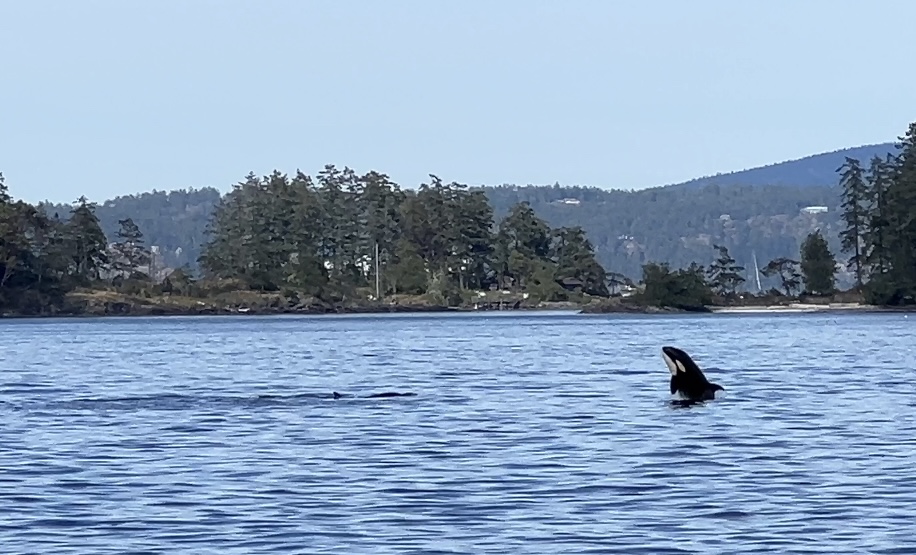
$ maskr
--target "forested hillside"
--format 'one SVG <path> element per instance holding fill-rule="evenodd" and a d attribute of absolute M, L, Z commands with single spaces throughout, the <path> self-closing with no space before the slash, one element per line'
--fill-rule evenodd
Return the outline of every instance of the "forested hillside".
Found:
<path fill-rule="evenodd" d="M 820 227 L 834 250 L 839 247 L 837 222 L 840 193 L 838 187 L 753 186 L 723 187 L 713 185 L 694 190 L 675 188 L 659 188 L 634 192 L 554 187 L 500 187 L 486 190 L 498 216 L 516 201 L 528 201 L 539 216 L 554 226 L 581 225 L 595 246 L 598 260 L 608 268 L 638 279 L 643 264 L 649 261 L 668 261 L 675 267 L 684 267 L 695 261 L 707 265 L 715 256 L 713 244 L 725 245 L 739 264 L 751 268 L 755 252 L 760 266 L 772 259 L 784 256 L 797 257 L 801 243 L 809 232 Z M 810 206 L 827 206 L 827 213 L 808 213 L 802 210 Z"/>
<path fill-rule="evenodd" d="M 205 241 L 205 229 L 217 203 L 221 200 L 219 191 L 214 188 L 168 191 L 156 191 L 133 195 L 121 196 L 99 203 L 95 213 L 107 238 L 114 238 L 119 227 L 119 219 L 131 218 L 144 235 L 145 244 L 160 247 L 163 264 L 172 268 L 185 267 L 196 270 L 202 247 Z M 72 205 L 41 203 L 40 207 L 49 215 L 58 214 L 63 222 L 69 218 Z"/>
<path fill-rule="evenodd" d="M 860 160 L 869 160 L 876 156 L 881 159 L 896 151 L 893 141 L 874 145 L 867 145 L 828 152 L 741 171 L 717 174 L 694 179 L 671 186 L 678 187 L 696 188 L 708 185 L 767 185 L 829 186 L 836 183 L 836 169 L 844 163 L 847 157 Z"/>
<path fill-rule="evenodd" d="M 752 268 L 755 253 L 760 265 L 780 256 L 797 257 L 801 243 L 809 232 L 819 227 L 836 253 L 839 247 L 838 231 L 840 194 L 837 170 L 847 156 L 867 160 L 877 153 L 880 157 L 894 148 L 892 142 L 823 154 L 746 171 L 698 179 L 681 184 L 638 191 L 606 190 L 593 187 L 537 186 L 510 186 L 483 187 L 497 218 L 504 216 L 515 202 L 527 201 L 536 213 L 554 227 L 582 226 L 595 246 L 598 259 L 607 269 L 638 279 L 642 264 L 651 260 L 669 261 L 676 268 L 696 261 L 707 263 L 714 255 L 713 243 L 725 245 L 740 264 Z M 147 244 L 159 246 L 163 265 L 197 270 L 207 223 L 221 195 L 214 188 L 192 190 L 156 191 L 119 197 L 98 203 L 97 214 L 107 236 L 114 237 L 120 219 L 131 217 L 144 234 Z M 42 204 L 46 212 L 67 218 L 71 207 L 66 205 Z M 808 206 L 827 206 L 827 213 L 803 211 Z M 839 275 L 840 284 L 848 285 L 852 277 L 848 273 Z M 399 184 L 407 190 L 419 184 Z"/>
<path fill-rule="evenodd" d="M 685 266 L 694 261 L 708 263 L 714 256 L 713 243 L 726 245 L 739 264 L 752 267 L 755 252 L 760 265 L 780 256 L 796 256 L 806 235 L 815 228 L 821 228 L 834 250 L 838 248 L 838 221 L 839 189 L 835 187 L 749 186 L 720 187 L 714 185 L 695 190 L 660 188 L 633 192 L 571 187 L 505 186 L 483 188 L 498 219 L 504 216 L 513 204 L 524 201 L 553 227 L 581 226 L 595 246 L 597 259 L 610 270 L 638 279 L 642 264 L 650 260 L 668 261 L 675 267 Z M 107 237 L 114 237 L 120 220 L 130 216 L 144 234 L 147 244 L 160 247 L 163 264 L 173 267 L 186 266 L 195 271 L 202 246 L 206 242 L 205 228 L 219 198 L 217 190 L 209 188 L 189 191 L 157 192 L 119 197 L 99 204 L 96 212 Z M 71 207 L 61 205 L 43 205 L 48 214 L 56 212 L 65 220 Z M 828 206 L 828 212 L 811 214 L 802 211 L 806 206 Z"/>

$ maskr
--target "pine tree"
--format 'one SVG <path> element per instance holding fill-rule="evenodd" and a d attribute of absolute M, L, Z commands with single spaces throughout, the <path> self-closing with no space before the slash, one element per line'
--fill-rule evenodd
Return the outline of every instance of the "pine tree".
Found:
<path fill-rule="evenodd" d="M 606 296 L 610 295 L 607 287 L 608 279 L 607 271 L 596 261 L 594 248 L 581 227 L 562 227 L 552 231 L 555 238 L 552 258 L 556 265 L 556 277 L 560 279 L 567 278 L 573 278 L 582 282 L 584 292 L 591 295 Z"/>
<path fill-rule="evenodd" d="M 891 262 L 894 282 L 905 296 L 916 296 L 916 121 L 909 126 L 906 134 L 899 138 L 898 147 L 899 151 L 893 169 L 892 180 L 887 190 L 887 205 L 889 209 Z"/>
<path fill-rule="evenodd" d="M 324 260 L 329 262 L 331 276 L 335 283 L 346 289 L 352 288 L 356 281 L 354 273 L 358 273 L 360 215 L 357 200 L 357 191 L 358 179 L 352 169 L 346 167 L 342 170 L 331 164 L 327 164 L 317 175 L 318 190 L 322 201 L 322 218 L 320 224 L 322 231 L 322 244 L 321 254 Z"/>
<path fill-rule="evenodd" d="M 470 191 L 466 187 L 453 183 L 450 207 L 451 228 L 449 265 L 453 274 L 458 276 L 459 288 L 483 288 L 495 273 L 492 268 L 493 243 L 494 239 L 493 228 L 493 211 L 484 193 L 480 191 Z"/>
<path fill-rule="evenodd" d="M 97 281 L 106 268 L 109 260 L 107 249 L 107 239 L 101 227 L 95 212 L 96 205 L 88 201 L 85 196 L 80 196 L 71 212 L 71 217 L 67 223 L 67 234 L 71 244 L 71 250 L 77 279 L 83 282 Z"/>
<path fill-rule="evenodd" d="M 128 277 L 144 268 L 152 278 L 150 270 L 151 256 L 149 251 L 144 245 L 143 234 L 131 218 L 119 220 L 120 228 L 116 235 L 119 240 L 112 247 L 112 269 L 122 275 Z"/>
<path fill-rule="evenodd" d="M 0 173 L 0 307 L 4 306 L 4 287 L 17 271 L 21 270 L 26 257 L 27 238 L 20 221 L 19 212 L 10 195 L 2 173 Z"/>
<path fill-rule="evenodd" d="M 734 294 L 738 287 L 745 282 L 745 278 L 741 274 L 745 268 L 737 264 L 734 258 L 730 256 L 727 247 L 720 245 L 712 245 L 719 253 L 715 261 L 710 266 L 707 273 L 711 286 L 720 295 Z"/>
<path fill-rule="evenodd" d="M 802 281 L 802 277 L 799 271 L 799 261 L 784 257 L 771 260 L 765 267 L 760 270 L 761 274 L 767 277 L 778 275 L 786 295 L 791 296 L 799 287 Z"/>
<path fill-rule="evenodd" d="M 830 250 L 826 240 L 819 230 L 809 234 L 803 243 L 800 250 L 800 267 L 806 291 L 810 294 L 819 295 L 833 294 L 835 285 L 836 261 Z"/>
<path fill-rule="evenodd" d="M 864 249 L 864 261 L 869 270 L 869 278 L 873 280 L 885 275 L 890 270 L 889 233 L 889 208 L 887 202 L 887 190 L 891 182 L 894 158 L 890 153 L 884 161 L 876 155 L 871 159 L 868 172 L 866 176 L 866 192 L 867 208 L 865 216 Z"/>
<path fill-rule="evenodd" d="M 357 243 L 358 259 L 366 262 L 366 272 L 362 279 L 375 281 L 375 260 L 377 248 L 380 277 L 380 295 L 387 291 L 386 281 L 383 277 L 394 255 L 396 243 L 400 235 L 400 206 L 404 195 L 386 174 L 372 171 L 360 177 L 356 188 L 359 226 Z"/>
<path fill-rule="evenodd" d="M 524 287 L 526 282 L 540 266 L 540 262 L 549 258 L 551 243 L 551 235 L 549 225 L 536 215 L 528 202 L 522 202 L 514 205 L 499 224 L 497 236 L 497 250 L 495 257 L 498 273 L 504 281 L 509 280 L 517 287 Z"/>
<path fill-rule="evenodd" d="M 841 172 L 840 185 L 842 189 L 842 217 L 847 227 L 840 233 L 842 252 L 851 254 L 847 265 L 848 269 L 854 270 L 856 278 L 856 287 L 861 288 L 863 284 L 864 268 L 864 261 L 863 246 L 867 223 L 867 210 L 866 205 L 868 189 L 863 170 L 858 159 L 846 157 L 845 162 L 837 171 Z"/>
<path fill-rule="evenodd" d="M 246 237 L 246 186 L 258 178 L 251 172 L 245 182 L 234 184 L 232 190 L 218 201 L 205 230 L 206 241 L 198 261 L 204 273 L 216 279 L 243 278 L 249 264 Z"/>

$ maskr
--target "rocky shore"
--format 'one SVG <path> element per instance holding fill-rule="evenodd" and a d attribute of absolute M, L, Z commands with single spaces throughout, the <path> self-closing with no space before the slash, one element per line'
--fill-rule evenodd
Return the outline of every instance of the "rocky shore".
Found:
<path fill-rule="evenodd" d="M 67 295 L 61 308 L 53 312 L 40 314 L 3 314 L 4 317 L 29 316 L 157 316 L 164 315 L 179 316 L 212 315 L 324 314 L 418 312 L 441 312 L 455 310 L 446 306 L 434 304 L 421 299 L 398 299 L 394 302 L 376 303 L 368 301 L 351 301 L 329 302 L 310 297 L 303 299 L 285 297 L 280 294 L 241 292 L 219 295 L 213 298 L 203 298 L 174 295 L 162 295 L 154 296 L 132 295 L 111 291 L 77 291 Z"/>
<path fill-rule="evenodd" d="M 722 306 L 676 307 L 660 307 L 643 304 L 631 298 L 592 299 L 588 301 L 506 303 L 499 309 L 500 303 L 466 302 L 454 307 L 432 301 L 428 296 L 394 296 L 379 302 L 362 299 L 345 299 L 335 302 L 321 300 L 314 297 L 290 297 L 277 293 L 265 293 L 249 291 L 232 291 L 205 298 L 167 294 L 158 295 L 130 294 L 108 290 L 79 290 L 68 294 L 62 306 L 53 312 L 12 314 L 0 314 L 0 317 L 70 316 L 157 316 L 302 314 L 307 315 L 332 314 L 413 313 L 504 311 L 534 311 L 553 310 L 576 311 L 581 314 L 677 314 L 702 313 L 715 314 L 844 311 L 868 312 L 913 311 L 916 307 L 896 308 L 869 305 L 859 302 L 838 302 L 832 298 L 816 299 L 814 303 L 809 299 L 787 300 L 765 303 L 758 299 Z"/>
<path fill-rule="evenodd" d="M 707 307 L 661 307 L 643 304 L 630 300 L 618 298 L 610 298 L 612 299 L 602 300 L 583 305 L 580 312 L 584 314 L 610 314 L 617 313 L 650 314 L 693 313 L 707 313 L 712 311 Z"/>

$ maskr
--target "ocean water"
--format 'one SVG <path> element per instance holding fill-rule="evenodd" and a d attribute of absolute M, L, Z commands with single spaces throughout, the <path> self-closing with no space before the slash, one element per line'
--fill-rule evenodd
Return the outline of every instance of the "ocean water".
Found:
<path fill-rule="evenodd" d="M 0 554 L 198 553 L 421 554 L 916 553 L 916 314 L 663 315 L 590 315 L 504 312 L 436 315 L 62 319 L 0 321 Z M 714 402 L 688 408 L 672 408 L 660 347 L 669 343 L 685 349 L 726 392 Z M 414 392 L 410 397 L 366 398 L 383 391 Z"/>

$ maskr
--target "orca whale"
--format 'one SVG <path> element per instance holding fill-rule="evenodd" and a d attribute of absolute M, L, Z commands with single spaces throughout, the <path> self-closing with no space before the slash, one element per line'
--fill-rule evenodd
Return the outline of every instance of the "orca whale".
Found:
<path fill-rule="evenodd" d="M 378 393 L 367 395 L 366 398 L 383 398 L 392 397 L 411 396 L 415 396 L 417 393 L 407 392 L 403 393 L 397 392 L 381 392 L 383 393 Z M 343 395 L 335 391 L 334 390 L 333 395 L 333 399 L 340 399 Z"/>
<path fill-rule="evenodd" d="M 677 393 L 682 401 L 693 402 L 698 402 L 715 399 L 715 391 L 724 390 L 721 385 L 709 382 L 698 366 L 687 353 L 680 349 L 672 346 L 663 346 L 662 351 L 662 356 L 671 374 L 670 387 L 671 394 Z"/>

